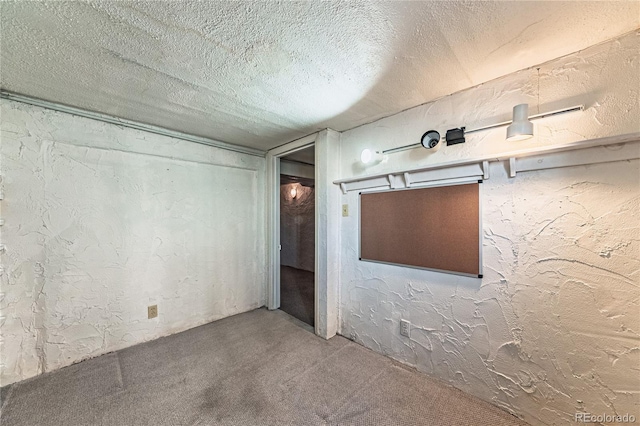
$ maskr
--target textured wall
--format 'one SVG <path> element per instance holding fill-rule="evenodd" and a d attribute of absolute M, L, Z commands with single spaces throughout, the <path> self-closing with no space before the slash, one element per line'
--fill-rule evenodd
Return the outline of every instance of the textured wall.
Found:
<path fill-rule="evenodd" d="M 297 183 L 280 185 L 280 242 L 282 246 L 280 257 L 282 265 L 288 266 L 313 272 L 315 267 L 315 191 L 313 187 L 303 186 Z M 292 198 L 291 191 L 292 187 L 296 189 L 296 197 Z"/>
<path fill-rule="evenodd" d="M 640 225 L 636 214 L 640 209 L 640 164 L 632 161 L 523 173 L 510 180 L 502 163 L 493 164 L 490 177 L 482 186 L 484 279 L 477 279 L 358 261 L 358 195 L 355 191 L 343 196 L 351 211 L 350 217 L 342 219 L 341 288 L 340 299 L 341 333 L 375 350 L 413 366 L 514 413 L 534 424 L 568 424 L 576 411 L 640 416 Z M 536 69 L 524 71 L 342 134 L 342 177 L 401 169 L 518 149 L 640 131 L 638 34 L 634 34 L 540 66 L 540 92 Z M 527 101 L 535 114 L 538 92 L 542 111 L 584 102 L 585 112 L 536 121 L 536 138 L 514 144 L 505 143 L 505 128 L 468 136 L 466 144 L 442 148 L 432 155 L 422 148 L 391 155 L 386 162 L 369 169 L 361 169 L 356 162 L 362 148 L 384 149 L 415 142 L 430 127 L 442 131 L 463 125 L 471 127 L 507 119 L 512 105 Z M 399 336 L 399 319 L 412 321 L 411 338 Z"/>
<path fill-rule="evenodd" d="M 7 247 L 3 254 L 2 295 L 2 385 L 14 382 L 91 357 L 179 331 L 264 305 L 264 159 L 239 154 L 3 100 L 2 105 L 2 172 L 5 197 L 2 203 L 2 241 Z M 147 305 L 158 304 L 159 318 L 147 320 Z"/>

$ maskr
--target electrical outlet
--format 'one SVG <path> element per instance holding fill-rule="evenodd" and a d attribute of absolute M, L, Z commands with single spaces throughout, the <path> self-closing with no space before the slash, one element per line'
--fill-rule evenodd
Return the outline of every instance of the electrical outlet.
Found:
<path fill-rule="evenodd" d="M 148 319 L 156 318 L 158 315 L 158 309 L 157 305 L 150 305 L 152 306 L 148 306 Z"/>
<path fill-rule="evenodd" d="M 408 321 L 400 319 L 400 334 L 407 337 L 410 337 L 410 326 L 412 324 Z"/>
<path fill-rule="evenodd" d="M 349 208 L 348 204 L 343 204 L 342 207 L 342 216 L 344 217 L 348 217 L 349 215 Z"/>

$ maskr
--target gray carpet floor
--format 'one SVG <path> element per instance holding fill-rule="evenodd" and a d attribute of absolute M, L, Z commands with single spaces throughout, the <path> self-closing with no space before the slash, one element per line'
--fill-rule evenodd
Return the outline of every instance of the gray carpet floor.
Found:
<path fill-rule="evenodd" d="M 314 273 L 309 271 L 299 269 L 287 266 L 281 266 L 280 305 L 280 309 L 289 314 L 313 327 L 314 325 L 315 310 L 314 306 L 315 296 L 315 291 Z"/>
<path fill-rule="evenodd" d="M 514 425 L 524 423 L 497 408 L 397 363 L 339 336 L 326 341 L 309 332 L 308 327 L 283 312 L 258 309 L 167 337 L 88 360 L 2 389 L 3 403 L 0 420 L 1 426 L 28 425 L 373 425 Z"/>

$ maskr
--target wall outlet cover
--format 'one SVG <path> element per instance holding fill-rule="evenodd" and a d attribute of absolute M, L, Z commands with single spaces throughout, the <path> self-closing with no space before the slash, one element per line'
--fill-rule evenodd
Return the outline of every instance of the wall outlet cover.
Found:
<path fill-rule="evenodd" d="M 400 320 L 400 334 L 407 337 L 410 337 L 410 322 L 405 320 Z"/>
<path fill-rule="evenodd" d="M 152 306 L 148 306 L 148 319 L 156 318 L 158 315 L 158 309 L 157 305 L 150 305 Z"/>

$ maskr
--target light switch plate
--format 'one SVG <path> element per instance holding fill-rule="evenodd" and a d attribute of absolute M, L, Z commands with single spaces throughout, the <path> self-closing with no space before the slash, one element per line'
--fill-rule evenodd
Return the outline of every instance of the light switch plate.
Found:
<path fill-rule="evenodd" d="M 400 320 L 400 334 L 407 337 L 410 337 L 410 322 L 405 320 Z"/>
<path fill-rule="evenodd" d="M 343 204 L 342 207 L 342 216 L 344 217 L 348 217 L 349 213 L 349 208 L 348 204 Z"/>

